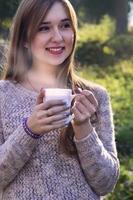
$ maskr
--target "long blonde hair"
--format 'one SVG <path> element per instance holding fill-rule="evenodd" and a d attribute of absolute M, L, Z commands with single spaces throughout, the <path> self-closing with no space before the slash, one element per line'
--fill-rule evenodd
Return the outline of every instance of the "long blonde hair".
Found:
<path fill-rule="evenodd" d="M 24 46 L 25 43 L 31 44 L 32 40 L 35 36 L 41 23 L 52 6 L 56 2 L 61 2 L 64 7 L 70 18 L 74 34 L 74 39 L 72 51 L 68 57 L 62 64 L 62 70 L 60 76 L 64 75 L 65 80 L 68 85 L 73 91 L 76 86 L 83 86 L 82 81 L 75 75 L 74 68 L 74 58 L 75 50 L 77 35 L 77 18 L 74 10 L 69 0 L 22 0 L 17 11 L 15 16 L 13 20 L 13 24 L 11 28 L 10 43 L 7 64 L 3 79 L 13 81 L 17 83 L 21 83 L 25 75 L 32 65 L 32 57 L 31 52 L 27 50 Z M 74 153 L 76 148 L 74 147 L 73 138 L 74 134 L 71 122 L 68 127 L 62 132 L 61 137 L 62 138 L 61 142 L 67 151 L 65 152 Z"/>

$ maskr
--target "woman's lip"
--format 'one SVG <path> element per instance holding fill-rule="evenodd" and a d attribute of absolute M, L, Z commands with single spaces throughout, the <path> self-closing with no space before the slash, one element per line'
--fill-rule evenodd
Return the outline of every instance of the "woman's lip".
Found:
<path fill-rule="evenodd" d="M 50 49 L 54 50 L 63 49 L 65 47 L 61 46 L 56 46 L 58 47 L 47 47 L 46 50 L 52 50 Z"/>
<path fill-rule="evenodd" d="M 50 52 L 52 54 L 57 55 L 62 53 L 65 48 L 66 47 L 49 47 L 45 49 Z"/>

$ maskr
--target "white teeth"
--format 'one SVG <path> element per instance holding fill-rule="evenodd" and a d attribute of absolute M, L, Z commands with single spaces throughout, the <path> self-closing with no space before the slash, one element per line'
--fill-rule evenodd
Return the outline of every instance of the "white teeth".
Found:
<path fill-rule="evenodd" d="M 56 52 L 62 50 L 62 48 L 49 48 L 50 51 L 52 51 Z"/>

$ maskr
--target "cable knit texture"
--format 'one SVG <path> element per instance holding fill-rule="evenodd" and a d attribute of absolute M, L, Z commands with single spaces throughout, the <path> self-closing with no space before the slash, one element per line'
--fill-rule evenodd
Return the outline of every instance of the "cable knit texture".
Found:
<path fill-rule="evenodd" d="M 77 140 L 74 138 L 77 150 L 77 155 L 68 156 L 63 152 L 59 151 L 59 141 L 60 131 L 55 130 L 45 134 L 44 136 L 38 139 L 35 139 L 29 136 L 24 130 L 22 124 L 22 118 L 30 115 L 35 105 L 37 93 L 31 91 L 18 84 L 13 83 L 9 81 L 1 80 L 0 83 L 0 191 L 1 199 L 4 200 L 97 200 L 101 199 L 101 196 L 105 195 L 113 189 L 117 181 L 119 174 L 119 162 L 117 158 L 117 155 L 114 136 L 114 130 L 112 118 L 112 114 L 109 97 L 105 89 L 95 85 L 94 92 L 99 104 L 98 112 L 99 120 L 94 123 L 95 128 L 91 134 L 81 140 Z"/>

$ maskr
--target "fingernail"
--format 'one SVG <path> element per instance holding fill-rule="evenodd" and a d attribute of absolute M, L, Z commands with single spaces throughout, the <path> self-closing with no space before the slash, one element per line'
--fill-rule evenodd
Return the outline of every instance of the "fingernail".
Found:
<path fill-rule="evenodd" d="M 64 113 L 64 116 L 67 117 L 71 114 L 70 112 L 68 113 Z"/>
<path fill-rule="evenodd" d="M 65 121 L 65 125 L 69 124 L 70 120 L 67 118 Z"/>
<path fill-rule="evenodd" d="M 65 109 L 69 109 L 70 108 L 70 104 L 69 106 L 66 102 L 64 106 Z"/>
<path fill-rule="evenodd" d="M 78 88 L 75 89 L 75 93 L 80 94 L 82 91 L 82 89 L 78 87 Z"/>
<path fill-rule="evenodd" d="M 65 104 L 67 103 L 66 100 L 62 99 L 61 102 Z"/>
<path fill-rule="evenodd" d="M 69 124 L 72 120 L 72 115 L 69 115 L 67 119 L 65 120 L 65 124 Z"/>

